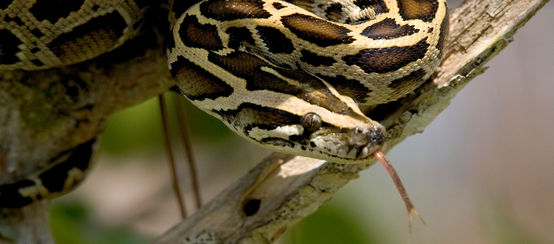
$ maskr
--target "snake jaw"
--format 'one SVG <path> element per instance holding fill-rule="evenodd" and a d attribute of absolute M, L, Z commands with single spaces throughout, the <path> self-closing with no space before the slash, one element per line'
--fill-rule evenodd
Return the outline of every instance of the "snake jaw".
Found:
<path fill-rule="evenodd" d="M 312 150 L 320 153 L 324 159 L 340 163 L 358 163 L 365 162 L 374 152 L 382 147 L 385 141 L 385 131 L 383 127 L 371 128 L 361 128 L 357 127 L 352 129 L 348 129 L 342 128 L 337 130 L 327 129 L 313 133 L 310 137 L 310 145 Z"/>

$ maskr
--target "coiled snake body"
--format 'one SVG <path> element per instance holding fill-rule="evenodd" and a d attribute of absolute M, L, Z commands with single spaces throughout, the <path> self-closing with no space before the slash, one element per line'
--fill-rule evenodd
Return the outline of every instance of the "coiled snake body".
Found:
<path fill-rule="evenodd" d="M 385 128 L 362 113 L 377 105 L 394 101 L 407 95 L 427 80 L 440 62 L 441 50 L 447 26 L 447 10 L 445 0 L 224 0 L 204 0 L 188 8 L 175 22 L 167 41 L 168 66 L 182 93 L 197 106 L 222 121 L 235 132 L 251 141 L 276 151 L 328 160 L 340 163 L 365 163 L 385 142 Z M 46 5 L 44 0 L 16 0 L 0 6 L 0 69 L 39 69 L 71 64 L 92 58 L 117 47 L 140 30 L 140 20 L 145 8 L 143 1 L 111 1 L 93 0 L 67 1 L 69 6 L 48 13 L 38 5 Z M 0 207 L 18 207 L 48 196 L 52 191 L 39 179 L 21 187 L 18 182 L 0 186 Z M 53 166 L 42 173 L 57 169 Z M 30 191 L 33 187 L 43 190 Z M 67 171 L 70 167 L 60 167 Z"/>

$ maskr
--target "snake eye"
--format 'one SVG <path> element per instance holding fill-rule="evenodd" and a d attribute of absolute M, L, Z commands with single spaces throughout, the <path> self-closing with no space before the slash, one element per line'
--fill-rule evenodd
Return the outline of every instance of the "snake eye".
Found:
<path fill-rule="evenodd" d="M 318 130 L 322 125 L 321 117 L 317 114 L 313 112 L 309 112 L 305 114 L 304 114 L 301 119 L 301 123 L 302 127 L 304 127 L 305 132 L 312 132 Z"/>

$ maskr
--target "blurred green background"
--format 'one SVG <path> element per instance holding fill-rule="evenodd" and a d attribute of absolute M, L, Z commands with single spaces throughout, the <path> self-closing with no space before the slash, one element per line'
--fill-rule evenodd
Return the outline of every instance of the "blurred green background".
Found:
<path fill-rule="evenodd" d="M 380 167 L 373 167 L 361 174 L 360 179 L 350 183 L 313 215 L 307 218 L 291 229 L 279 240 L 283 243 L 554 243 L 554 95 L 553 69 L 554 57 L 554 8 L 551 3 L 543 9 L 523 28 L 518 32 L 513 43 L 489 64 L 490 70 L 473 81 L 453 100 L 451 105 L 422 134 L 411 137 L 392 150 L 388 155 L 402 178 L 416 206 L 426 220 L 427 226 L 415 221 L 412 233 L 408 232 L 408 221 L 403 204 L 386 172 Z M 135 243 L 147 243 L 170 228 L 180 220 L 170 182 L 157 101 L 152 99 L 112 116 L 102 136 L 101 152 L 97 159 L 97 164 L 83 185 L 74 192 L 53 201 L 51 209 L 51 227 L 58 244 Z M 217 121 L 188 104 L 186 110 L 188 126 L 198 167 L 204 201 L 209 200 L 225 187 L 245 173 L 269 152 L 238 138 Z M 179 161 L 178 169 L 187 200 L 187 206 L 192 209 L 191 191 L 183 162 Z M 182 158 L 181 146 L 176 139 L 174 148 Z M 168 95 L 169 111 L 173 111 L 173 95 Z"/>

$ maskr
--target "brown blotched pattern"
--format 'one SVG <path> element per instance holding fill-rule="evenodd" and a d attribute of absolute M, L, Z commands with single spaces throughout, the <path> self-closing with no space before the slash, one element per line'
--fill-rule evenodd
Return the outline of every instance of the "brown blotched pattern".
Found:
<path fill-rule="evenodd" d="M 179 30 L 179 34 L 183 43 L 188 46 L 193 47 L 200 48 L 204 48 L 210 50 L 217 50 L 223 48 L 223 46 L 219 37 L 216 26 L 208 24 L 200 24 L 195 16 L 186 16 Z"/>
<path fill-rule="evenodd" d="M 435 17 L 438 7 L 438 0 L 398 0 L 399 12 L 403 19 L 407 20 L 414 19 L 420 19 L 427 22 L 431 22 Z"/>
<path fill-rule="evenodd" d="M 368 8 L 369 7 L 373 8 L 376 14 L 384 13 L 389 12 L 389 10 L 383 0 L 355 0 L 354 3 L 354 4 L 358 6 L 362 9 Z"/>
<path fill-rule="evenodd" d="M 410 25 L 398 25 L 395 20 L 390 18 L 387 18 L 383 20 L 364 29 L 361 34 L 370 38 L 375 39 L 393 39 L 398 37 L 411 35 L 418 32 L 419 30 Z"/>
<path fill-rule="evenodd" d="M 302 50 L 301 52 L 302 56 L 300 60 L 308 64 L 315 66 L 330 66 L 337 62 L 336 61 L 333 57 L 324 56 L 316 53 L 311 52 L 307 50 Z"/>
<path fill-rule="evenodd" d="M 291 40 L 284 35 L 281 31 L 275 28 L 271 27 L 262 26 L 258 26 L 256 29 L 261 38 L 264 42 L 269 51 L 273 53 L 279 53 L 290 54 L 295 50 Z"/>
<path fill-rule="evenodd" d="M 364 49 L 354 55 L 350 55 L 344 56 L 343 60 L 350 65 L 356 65 L 363 69 L 367 73 L 385 73 L 395 71 L 408 64 L 423 58 L 429 46 L 429 45 L 424 38 L 423 40 L 414 45 L 405 47 L 395 47 L 372 49 Z"/>
<path fill-rule="evenodd" d="M 211 111 L 222 117 L 222 119 L 233 125 L 237 128 L 242 128 L 243 133 L 247 136 L 251 129 L 256 128 L 271 130 L 283 125 L 296 124 L 300 124 L 300 117 L 282 110 L 262 106 L 246 102 L 240 105 L 237 109 L 227 110 L 215 110 Z"/>
<path fill-rule="evenodd" d="M 196 101 L 199 107 L 214 114 L 238 133 L 267 146 L 287 152 L 349 163 L 360 160 L 382 144 L 384 136 L 382 126 L 360 113 L 359 105 L 365 109 L 396 100 L 408 94 L 421 84 L 439 62 L 436 47 L 441 30 L 438 26 L 446 9 L 444 0 L 352 0 L 347 2 L 314 0 L 287 0 L 283 2 L 275 0 L 204 0 L 185 13 L 196 17 L 200 23 L 216 25 L 224 48 L 217 50 L 200 50 L 182 45 L 178 36 L 175 43 L 179 46 L 168 53 L 170 63 L 182 62 L 182 58 L 199 65 L 205 77 L 211 74 L 235 89 L 229 97 L 219 97 L 217 105 L 212 101 Z M 352 151 L 352 137 L 348 131 L 368 131 L 364 135 L 378 135 L 376 140 L 370 139 L 366 150 Z M 317 113 L 322 125 L 310 133 L 302 132 L 298 119 L 308 113 Z M 182 89 L 195 89 L 185 78 L 186 74 L 179 83 Z M 306 134 L 310 134 L 313 144 L 306 144 Z M 203 86 L 199 83 L 193 86 Z"/>
<path fill-rule="evenodd" d="M 349 36 L 350 30 L 346 28 L 318 18 L 301 14 L 294 14 L 282 17 L 282 21 L 285 27 L 289 28 L 292 32 L 298 36 L 298 37 L 313 43 L 318 46 L 325 47 L 338 44 L 352 43 L 355 39 L 351 36 Z"/>
<path fill-rule="evenodd" d="M 269 65 L 267 63 L 259 58 L 244 52 L 235 52 L 225 56 L 221 56 L 214 53 L 209 54 L 208 59 L 212 62 L 230 71 L 234 75 L 247 81 L 246 89 L 253 91 L 254 90 L 268 90 L 278 92 L 283 92 L 289 94 L 294 94 L 300 92 L 296 87 L 290 85 L 285 81 L 273 75 L 261 70 L 261 67 Z"/>
<path fill-rule="evenodd" d="M 222 21 L 231 20 L 251 18 L 267 18 L 271 16 L 271 14 L 263 8 L 263 2 L 259 0 L 213 0 L 202 3 L 200 7 L 202 13 L 207 17 Z"/>
<path fill-rule="evenodd" d="M 318 75 L 327 82 L 343 95 L 348 96 L 357 101 L 363 103 L 370 94 L 372 91 L 356 80 L 348 79 L 342 75 L 338 75 L 334 77 Z"/>
<path fill-rule="evenodd" d="M 242 52 L 236 52 L 225 56 L 221 56 L 214 53 L 210 53 L 208 59 L 212 62 L 230 71 L 233 75 L 245 79 L 247 83 L 246 88 L 251 91 L 258 90 L 267 90 L 286 94 L 297 97 L 311 104 L 319 106 L 336 113 L 348 115 L 357 118 L 361 117 L 356 113 L 346 104 L 334 95 L 329 90 L 321 81 L 305 72 L 298 70 L 294 70 L 275 67 L 252 55 Z M 271 68 L 283 76 L 296 81 L 301 85 L 296 85 L 290 84 L 281 78 L 262 70 L 262 67 Z"/>
<path fill-rule="evenodd" d="M 76 54 L 87 54 L 85 60 L 99 55 L 105 50 L 107 50 L 114 46 L 123 33 L 123 31 L 127 25 L 125 21 L 120 14 L 115 11 L 93 19 L 81 25 L 76 27 L 70 32 L 65 33 L 58 36 L 47 45 L 50 50 L 60 59 L 65 63 L 74 63 L 83 60 L 83 56 Z"/>
<path fill-rule="evenodd" d="M 18 45 L 22 44 L 21 40 L 10 31 L 6 29 L 0 29 L 0 35 L 2 38 L 2 40 L 0 40 L 0 64 L 10 64 L 19 62 L 20 60 L 16 55 L 16 54 L 18 50 Z"/>
<path fill-rule="evenodd" d="M 193 63 L 180 56 L 179 56 L 177 61 L 172 63 L 170 71 L 173 77 L 178 81 L 185 81 L 178 84 L 182 93 L 190 99 L 194 100 L 215 99 L 219 97 L 225 97 L 229 96 L 233 93 L 234 89 L 225 82 Z"/>
<path fill-rule="evenodd" d="M 90 166 L 90 161 L 94 152 L 93 148 L 96 138 L 84 143 L 83 143 L 72 149 L 60 153 L 50 161 L 50 167 L 41 172 L 36 172 L 35 177 L 31 177 L 9 184 L 4 184 L 0 185 L 0 208 L 21 208 L 37 200 L 52 197 L 53 194 L 61 194 L 79 184 L 83 179 L 87 170 Z M 35 188 L 36 190 L 24 194 L 21 190 Z M 70 174 L 72 172 L 79 171 L 78 177 Z"/>
<path fill-rule="evenodd" d="M 58 1 L 57 3 L 50 0 L 37 0 L 29 10 L 29 11 L 37 20 L 41 21 L 46 20 L 52 23 L 56 23 L 59 19 L 67 17 L 70 13 L 79 10 L 84 4 L 85 0 L 78 0 L 64 1 L 62 2 Z"/>
<path fill-rule="evenodd" d="M 147 8 L 138 0 L 134 1 L 118 0 L 77 0 L 71 1 L 27 0 L 0 1 L 0 70 L 11 70 L 16 69 L 33 70 L 57 67 L 73 64 L 94 58 L 104 53 L 111 51 L 136 35 L 141 27 L 143 22 L 144 14 Z"/>
<path fill-rule="evenodd" d="M 249 29 L 245 27 L 231 27 L 226 30 L 227 35 L 228 33 L 229 35 L 229 41 L 228 45 L 230 48 L 237 49 L 242 44 L 247 43 L 250 45 L 255 45 L 255 42 Z"/>

